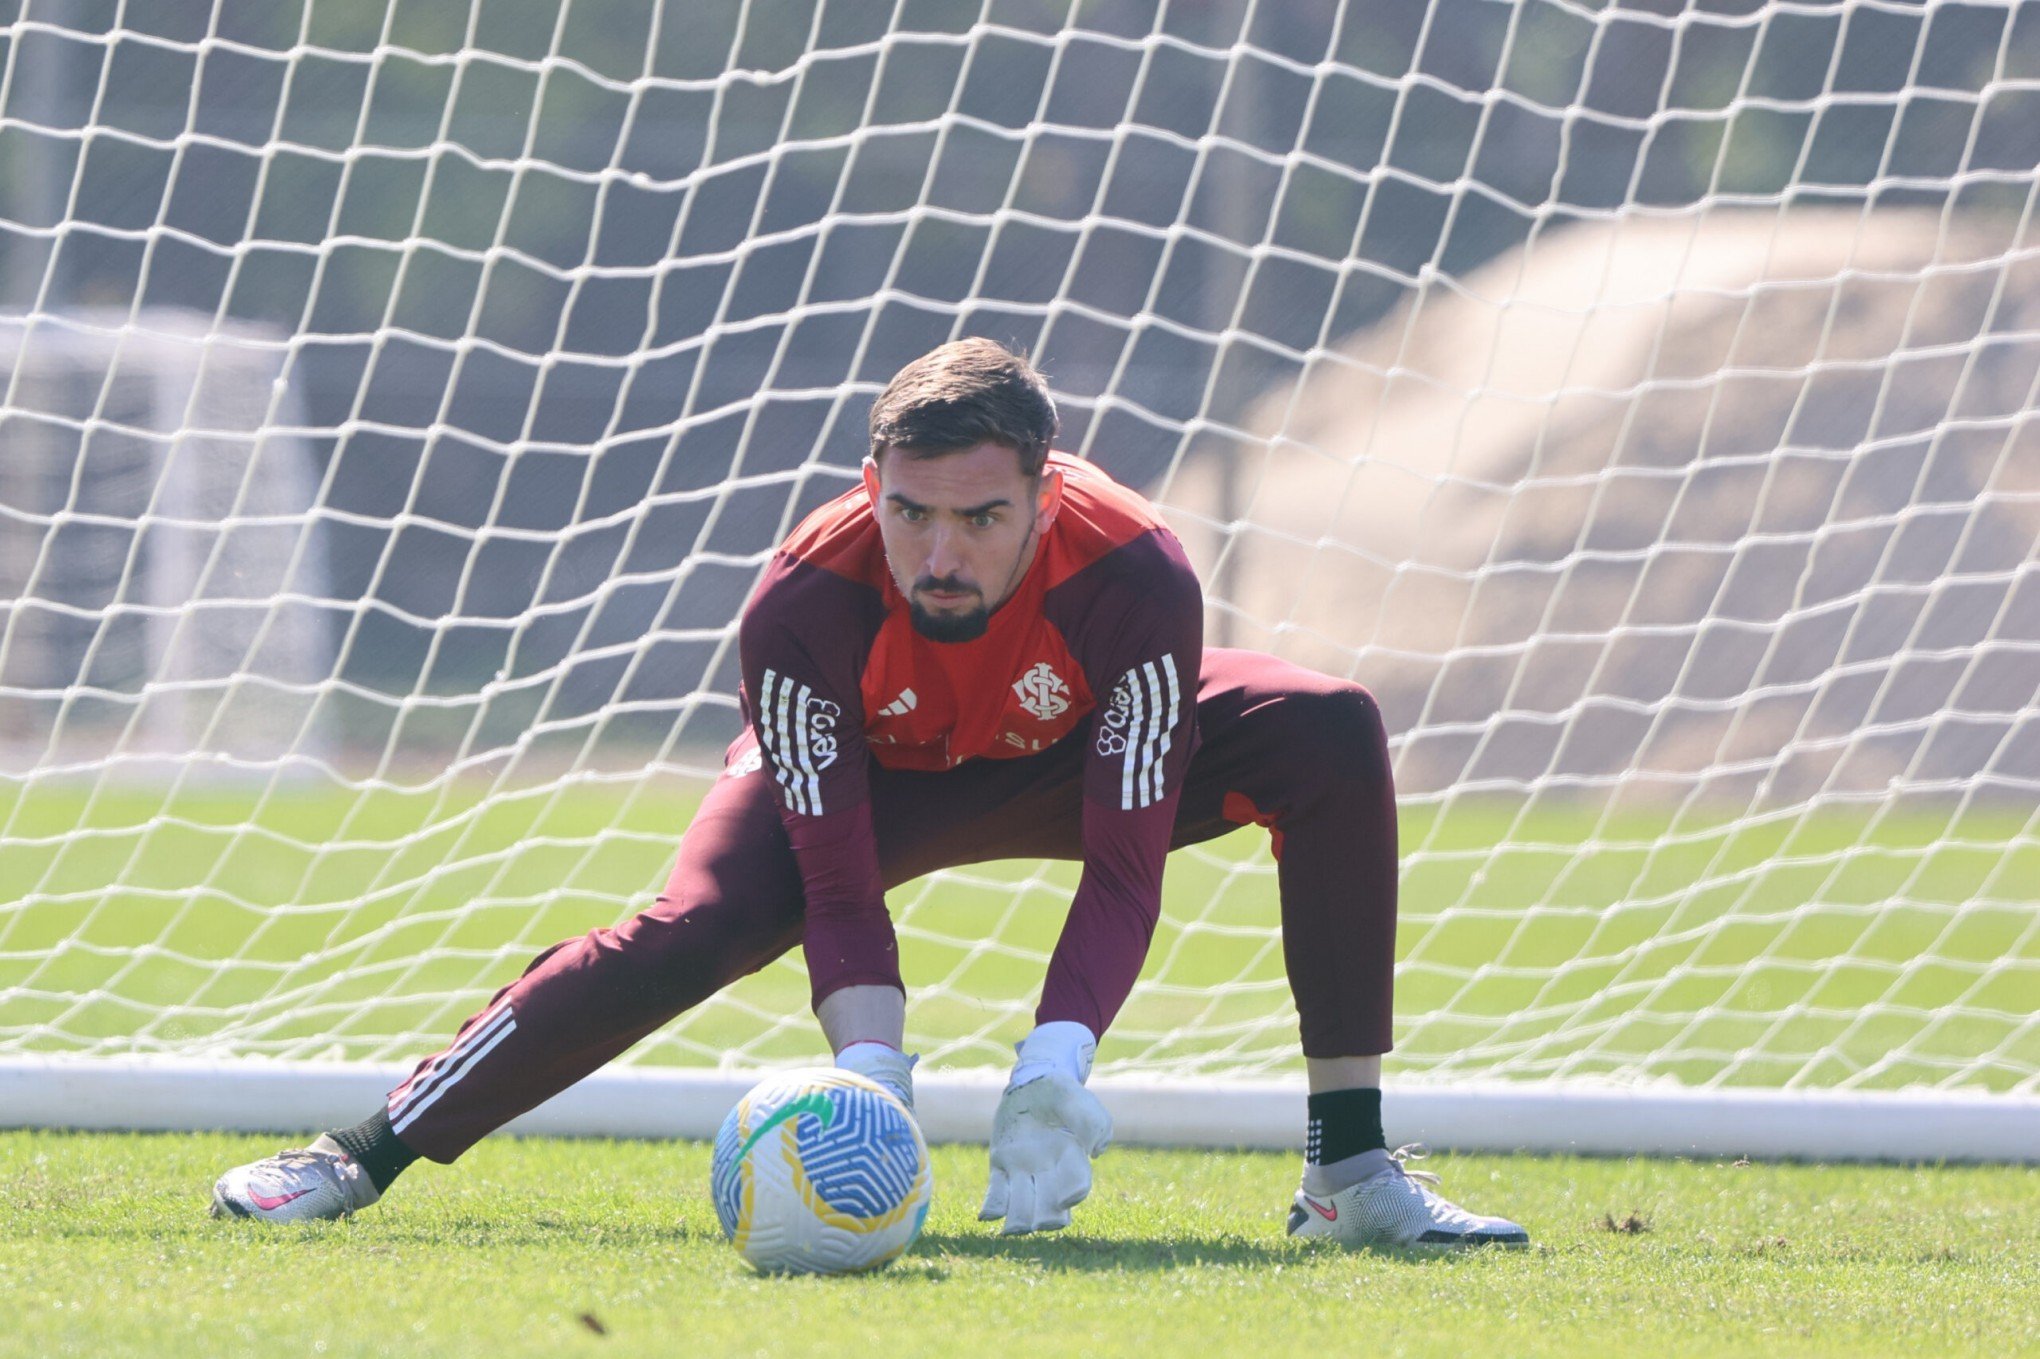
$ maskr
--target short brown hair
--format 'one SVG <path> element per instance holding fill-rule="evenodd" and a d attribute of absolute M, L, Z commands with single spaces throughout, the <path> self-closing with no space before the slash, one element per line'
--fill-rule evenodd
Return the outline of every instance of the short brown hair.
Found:
<path fill-rule="evenodd" d="M 1024 475 L 1039 476 L 1058 428 L 1058 417 L 1045 380 L 1027 359 L 986 338 L 969 338 L 942 345 L 901 368 L 878 398 L 870 414 L 870 452 L 875 460 L 888 448 L 897 448 L 914 457 L 935 457 L 992 442 L 1015 449 Z"/>

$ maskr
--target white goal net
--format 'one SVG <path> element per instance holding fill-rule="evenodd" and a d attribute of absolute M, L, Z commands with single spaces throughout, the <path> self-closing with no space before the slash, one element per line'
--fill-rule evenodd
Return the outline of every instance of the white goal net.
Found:
<path fill-rule="evenodd" d="M 1147 0 L 866 4 L 861 0 L 284 0 L 24 0 L 0 37 L 0 1056 L 27 1089 L 157 1062 L 383 1073 L 431 1050 L 542 947 L 646 905 L 737 721 L 734 619 L 773 547 L 804 512 L 853 484 L 868 402 L 900 364 L 948 338 L 984 334 L 1032 352 L 1058 394 L 1065 445 L 1164 504 L 1207 581 L 1210 642 L 1269 650 L 1372 687 L 1388 719 L 1405 821 L 1396 1054 L 1402 1090 L 1662 1091 L 1675 1100 L 1936 1098 L 2032 1135 L 2040 1096 L 2040 4 Z M 1300 1070 L 1268 848 L 1257 830 L 1175 856 L 1150 966 L 1100 1056 L 1103 1078 L 1200 1094 L 1292 1081 Z M 1022 1034 L 1075 877 L 1072 865 L 1003 864 L 938 876 L 892 894 L 924 1072 L 997 1070 Z M 739 1073 L 822 1055 L 795 955 L 634 1048 L 624 1068 Z"/>

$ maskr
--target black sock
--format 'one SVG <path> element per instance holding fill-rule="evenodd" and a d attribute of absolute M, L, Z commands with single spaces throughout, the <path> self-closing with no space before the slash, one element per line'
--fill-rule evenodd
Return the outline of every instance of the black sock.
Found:
<path fill-rule="evenodd" d="M 1374 1088 L 1312 1093 L 1308 1097 L 1307 1165 L 1326 1165 L 1372 1150 L 1386 1150 L 1381 1114 L 1381 1090 Z"/>
<path fill-rule="evenodd" d="M 402 1142 L 393 1131 L 385 1108 L 379 1110 L 370 1118 L 357 1126 L 328 1133 L 363 1169 L 379 1193 L 386 1190 L 402 1171 L 418 1158 L 418 1153 Z"/>

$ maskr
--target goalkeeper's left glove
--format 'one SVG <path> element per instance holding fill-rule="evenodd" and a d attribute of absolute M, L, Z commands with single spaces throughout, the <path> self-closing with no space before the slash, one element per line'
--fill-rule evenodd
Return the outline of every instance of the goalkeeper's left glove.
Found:
<path fill-rule="evenodd" d="M 915 1109 L 912 1070 L 918 1059 L 917 1055 L 907 1054 L 889 1044 L 872 1039 L 851 1043 L 836 1055 L 836 1067 L 871 1079 L 897 1097 L 910 1113 Z"/>
<path fill-rule="evenodd" d="M 1088 1195 L 1092 1184 L 1091 1159 L 1110 1145 L 1112 1125 L 1104 1106 L 1084 1088 L 1095 1050 L 1095 1038 L 1084 1025 L 1059 1020 L 1039 1026 L 1017 1049 L 1019 1058 L 996 1112 L 990 1152 L 990 1180 L 980 1220 L 1004 1219 L 1003 1235 L 1060 1229 L 1070 1223 L 1070 1209 Z"/>

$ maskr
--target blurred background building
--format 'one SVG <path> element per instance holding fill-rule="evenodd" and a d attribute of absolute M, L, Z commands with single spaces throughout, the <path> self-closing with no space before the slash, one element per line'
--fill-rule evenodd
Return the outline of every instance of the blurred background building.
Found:
<path fill-rule="evenodd" d="M 260 764 L 306 751 L 471 752 L 556 736 L 569 751 L 715 741 L 735 731 L 729 626 L 772 543 L 807 509 L 850 485 L 870 396 L 902 362 L 957 334 L 986 334 L 1033 352 L 1060 395 L 1066 445 L 1170 504 L 1212 587 L 1211 638 L 1276 649 L 1379 688 L 1409 784 L 1719 777 L 1746 796 L 1787 748 L 1793 786 L 2036 776 L 2034 721 L 2034 167 L 2040 160 L 2040 15 L 2032 5 L 1806 5 L 1357 0 L 998 0 L 880 5 L 829 0 L 483 0 L 464 6 L 392 0 L 14 0 L 0 98 L 0 363 L 9 367 L 0 461 L 0 673 L 8 744 L 33 755 L 126 740 L 148 675 L 180 695 L 177 737 Z M 211 659 L 150 630 L 146 608 L 213 599 Z M 222 715 L 222 685 L 280 706 L 294 739 Z M 1888 730 L 1839 774 L 1836 739 L 1867 724 Z M 106 380 L 129 363 L 150 395 Z"/>

